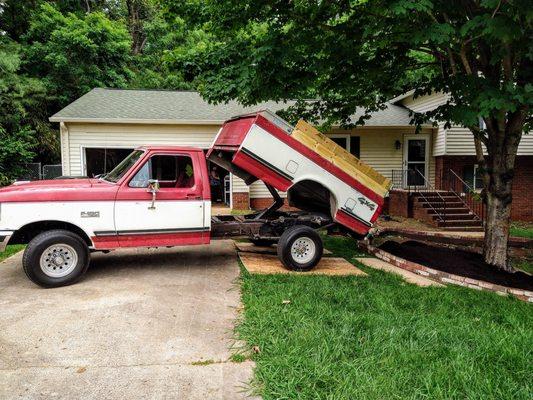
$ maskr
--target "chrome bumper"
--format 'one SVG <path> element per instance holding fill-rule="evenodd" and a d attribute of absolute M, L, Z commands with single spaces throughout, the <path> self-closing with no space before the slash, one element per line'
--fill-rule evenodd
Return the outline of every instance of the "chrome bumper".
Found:
<path fill-rule="evenodd" d="M 12 235 L 12 232 L 10 231 L 0 231 L 0 252 L 6 251 L 5 250 L 7 245 Z"/>

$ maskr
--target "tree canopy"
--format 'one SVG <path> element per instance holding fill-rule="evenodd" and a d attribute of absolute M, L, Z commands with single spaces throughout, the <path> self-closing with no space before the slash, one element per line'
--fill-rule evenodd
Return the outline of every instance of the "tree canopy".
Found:
<path fill-rule="evenodd" d="M 0 152 L 0 185 L 23 175 L 24 164 L 33 161 L 51 163 L 59 161 L 58 128 L 48 123 L 48 118 L 60 109 L 95 87 L 185 89 L 194 89 L 194 70 L 189 70 L 188 61 L 203 44 L 203 31 L 179 16 L 167 14 L 163 3 L 157 0 L 58 0 L 54 1 L 36 0 L 0 0 L 0 103 L 3 112 L 0 116 L 1 147 Z"/>

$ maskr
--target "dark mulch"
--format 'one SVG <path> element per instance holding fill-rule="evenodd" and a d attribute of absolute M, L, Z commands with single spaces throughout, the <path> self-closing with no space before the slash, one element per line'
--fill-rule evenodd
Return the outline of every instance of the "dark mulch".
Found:
<path fill-rule="evenodd" d="M 440 271 L 484 281 L 504 286 L 533 291 L 533 277 L 520 271 L 514 273 L 510 273 L 496 269 L 485 263 L 481 255 L 475 253 L 443 247 L 433 246 L 414 241 L 408 241 L 401 243 L 392 241 L 388 241 L 378 247 L 383 250 L 402 258 Z"/>

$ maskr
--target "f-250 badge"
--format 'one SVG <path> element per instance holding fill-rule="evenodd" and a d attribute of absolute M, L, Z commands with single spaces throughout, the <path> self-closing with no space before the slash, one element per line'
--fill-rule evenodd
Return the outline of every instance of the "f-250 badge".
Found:
<path fill-rule="evenodd" d="M 367 206 L 370 210 L 374 211 L 375 207 L 375 205 L 370 202 L 365 198 L 363 197 L 359 197 L 358 199 L 361 205 Z"/>
<path fill-rule="evenodd" d="M 81 214 L 81 218 L 99 218 L 100 216 L 100 212 L 98 211 L 82 211 Z"/>

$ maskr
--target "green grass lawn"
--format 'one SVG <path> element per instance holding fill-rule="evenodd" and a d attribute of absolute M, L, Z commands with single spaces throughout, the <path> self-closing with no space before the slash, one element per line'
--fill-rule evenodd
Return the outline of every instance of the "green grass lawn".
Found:
<path fill-rule="evenodd" d="M 522 262 L 518 262 L 513 266 L 516 268 L 529 273 L 532 274 L 533 274 L 533 264 L 532 262 L 524 261 L 520 261 Z"/>
<path fill-rule="evenodd" d="M 510 234 L 511 236 L 515 236 L 527 238 L 532 238 L 533 240 L 533 224 L 521 223 L 513 223 L 512 225 L 511 223 Z"/>
<path fill-rule="evenodd" d="M 16 253 L 24 249 L 25 247 L 25 245 L 9 245 L 5 248 L 7 249 L 3 252 L 0 252 L 0 261 L 2 261 L 7 258 Z"/>
<path fill-rule="evenodd" d="M 454 286 L 443 288 L 422 288 L 407 284 L 394 275 L 363 268 L 369 277 L 336 277 L 280 275 L 251 275 L 242 270 L 242 298 L 245 306 L 242 319 L 237 328 L 237 335 L 246 342 L 249 349 L 257 345 L 259 350 L 251 356 L 256 362 L 254 387 L 266 399 L 532 399 L 533 313 L 532 305 L 514 299 Z M 357 252 L 353 241 L 341 238 L 326 238 L 326 248 L 350 260 Z"/>

